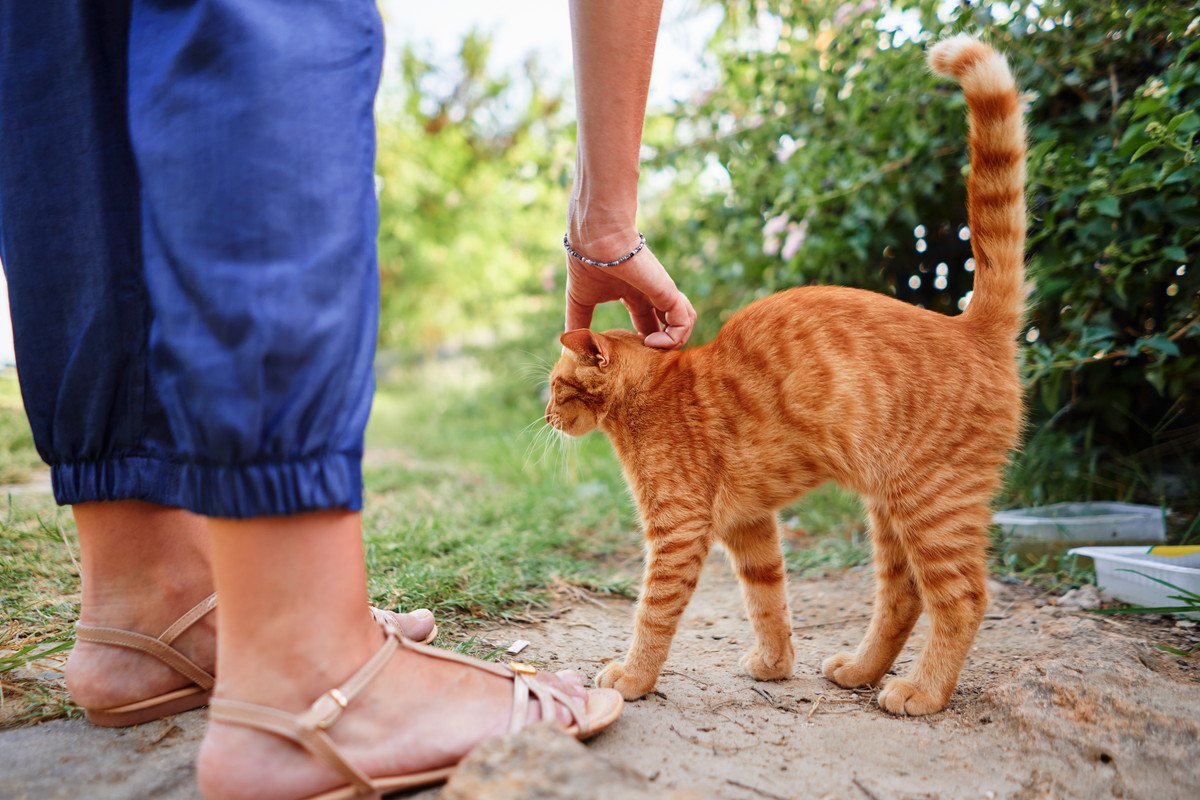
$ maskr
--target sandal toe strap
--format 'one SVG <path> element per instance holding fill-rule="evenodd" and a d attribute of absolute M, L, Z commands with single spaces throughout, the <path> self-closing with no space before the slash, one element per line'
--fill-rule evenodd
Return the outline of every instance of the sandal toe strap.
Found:
<path fill-rule="evenodd" d="M 513 734 L 521 730 L 527 720 L 530 694 L 530 685 L 520 674 L 515 674 L 513 684 L 513 699 L 508 729 L 508 733 Z"/>
<path fill-rule="evenodd" d="M 537 680 L 537 669 L 514 661 L 506 665 L 496 663 L 480 661 L 458 653 L 409 641 L 395 632 L 401 645 L 405 648 L 428 656 L 469 666 L 513 681 L 513 702 L 508 731 L 513 734 L 525 726 L 528 716 L 528 706 L 531 695 L 539 701 L 542 720 L 553 721 L 557 719 L 556 702 L 564 706 L 581 733 L 586 735 L 590 730 L 585 704 L 544 682 Z"/>
<path fill-rule="evenodd" d="M 584 706 L 576 699 L 543 681 L 537 679 L 536 675 L 519 670 L 514 670 L 514 697 L 509 732 L 514 733 L 522 729 L 528 720 L 528 706 L 531 693 L 538 701 L 540 709 L 540 722 L 557 722 L 557 706 L 561 705 L 566 708 L 574 724 L 579 728 L 580 732 L 586 734 L 588 730 L 588 721 Z"/>

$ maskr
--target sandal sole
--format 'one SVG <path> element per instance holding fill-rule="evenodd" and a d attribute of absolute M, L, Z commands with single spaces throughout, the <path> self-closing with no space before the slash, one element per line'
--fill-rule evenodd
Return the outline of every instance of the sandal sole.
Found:
<path fill-rule="evenodd" d="M 84 709 L 85 717 L 90 723 L 102 727 L 127 727 L 146 723 L 208 705 L 212 693 L 195 686 L 122 707 L 110 709 Z"/>

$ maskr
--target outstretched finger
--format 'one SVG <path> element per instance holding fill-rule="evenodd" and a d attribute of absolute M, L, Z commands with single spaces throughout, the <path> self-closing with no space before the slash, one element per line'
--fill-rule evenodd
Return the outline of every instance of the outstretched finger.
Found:
<path fill-rule="evenodd" d="M 595 305 L 581 302 L 568 293 L 566 303 L 566 331 L 590 327 L 594 315 Z"/>

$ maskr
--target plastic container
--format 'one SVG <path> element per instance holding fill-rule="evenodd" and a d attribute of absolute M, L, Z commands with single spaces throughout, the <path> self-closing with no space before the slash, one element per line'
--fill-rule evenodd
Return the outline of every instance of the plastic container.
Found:
<path fill-rule="evenodd" d="M 1068 548 L 1079 546 L 1132 544 L 1156 544 L 1165 541 L 1165 513 L 1160 507 L 1116 502 L 1077 502 L 995 512 L 993 520 L 1005 534 L 1007 550 L 1031 562 L 1045 556 L 1061 556 Z"/>
<path fill-rule="evenodd" d="M 1151 579 L 1164 581 L 1184 590 L 1200 594 L 1200 547 L 1169 547 L 1151 548 L 1132 546 L 1094 546 L 1073 548 L 1070 554 L 1091 558 L 1095 565 L 1097 586 L 1103 591 L 1124 602 L 1143 607 L 1168 607 L 1179 606 L 1181 602 L 1170 597 L 1181 593 Z"/>

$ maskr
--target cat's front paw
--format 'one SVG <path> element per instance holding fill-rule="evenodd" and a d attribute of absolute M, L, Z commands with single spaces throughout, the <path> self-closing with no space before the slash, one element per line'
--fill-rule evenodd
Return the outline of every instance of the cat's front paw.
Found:
<path fill-rule="evenodd" d="M 893 678 L 888 682 L 880 693 L 878 699 L 879 706 L 893 715 L 919 716 L 935 713 L 945 708 L 948 703 L 948 698 L 942 699 L 925 690 L 916 682 L 907 678 Z"/>
<path fill-rule="evenodd" d="M 624 663 L 616 660 L 606 665 L 597 676 L 596 685 L 601 688 L 615 688 L 625 700 L 635 700 L 645 695 L 654 688 L 657 676 L 653 676 L 649 680 L 639 679 L 634 675 L 626 671 Z"/>
<path fill-rule="evenodd" d="M 855 653 L 843 652 L 827 658 L 822 665 L 822 672 L 825 677 L 839 686 L 847 689 L 873 685 L 883 676 L 876 670 L 869 669 L 858 661 Z"/>
<path fill-rule="evenodd" d="M 790 646 L 785 652 L 769 652 L 756 645 L 741 658 L 741 666 L 749 675 L 758 680 L 780 680 L 790 678 L 793 672 L 794 652 Z"/>

